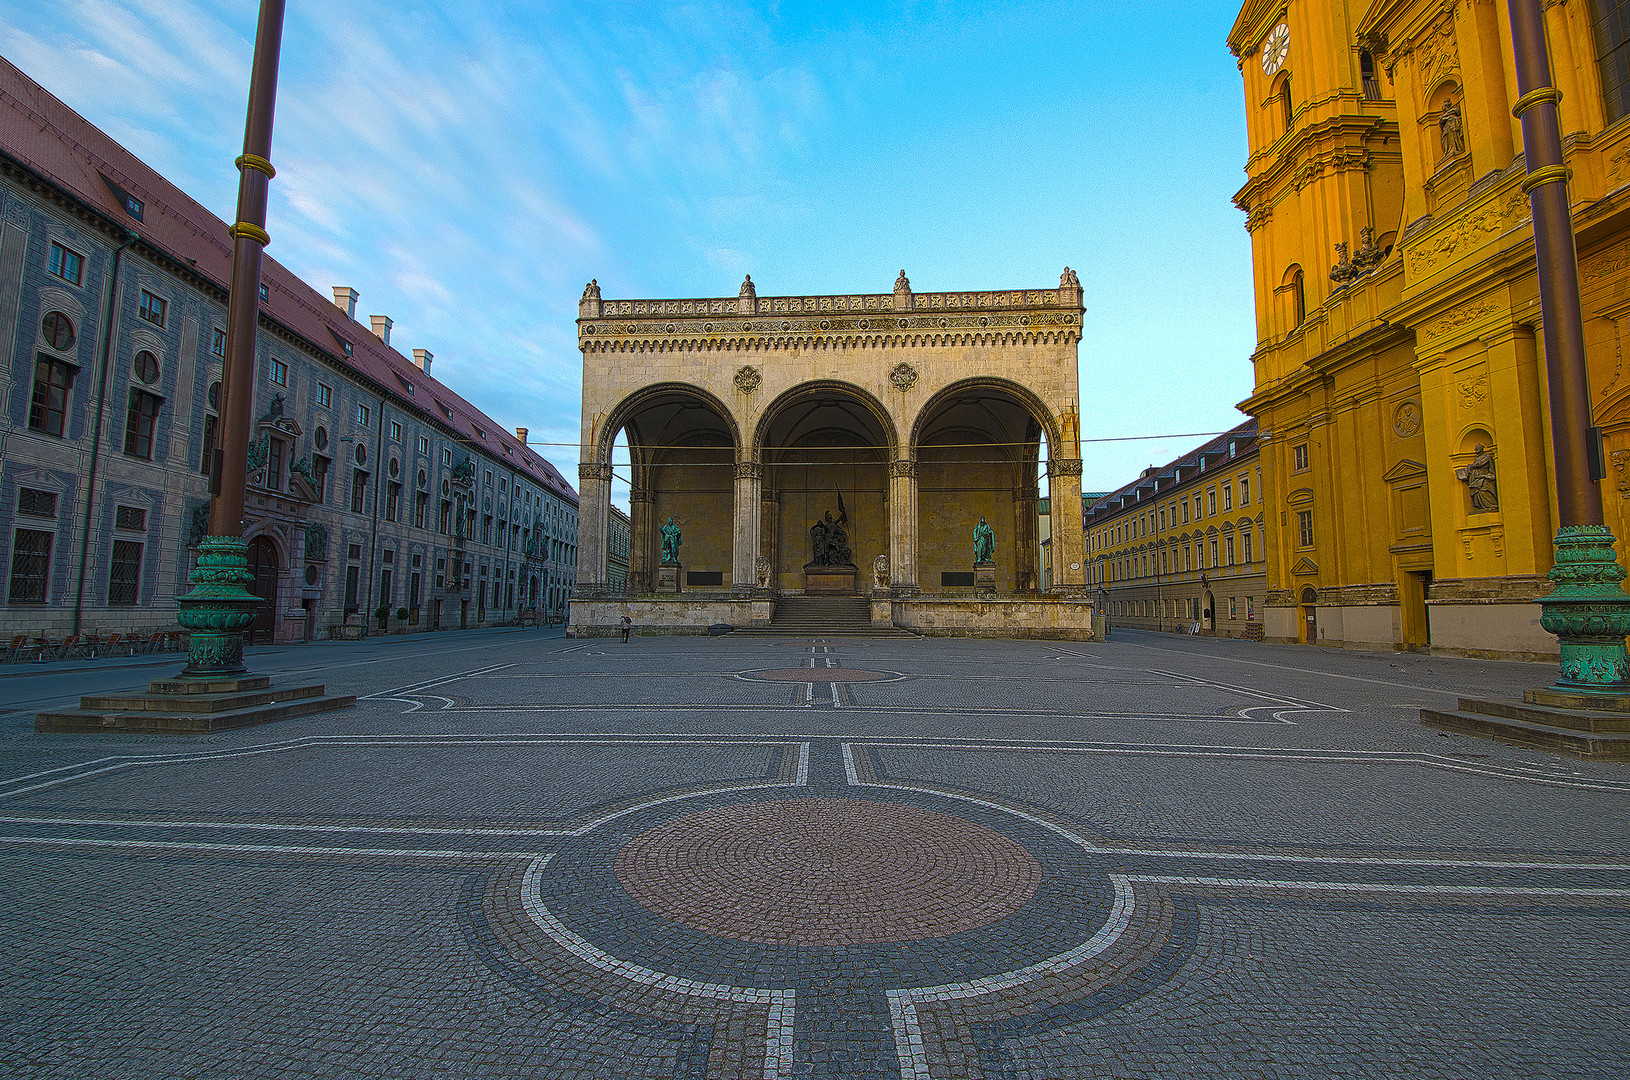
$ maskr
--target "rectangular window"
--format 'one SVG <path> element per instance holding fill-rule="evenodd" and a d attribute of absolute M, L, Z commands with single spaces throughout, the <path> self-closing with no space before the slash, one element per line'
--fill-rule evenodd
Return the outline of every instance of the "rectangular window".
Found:
<path fill-rule="evenodd" d="M 418 437 L 418 452 L 419 454 L 428 456 L 430 448 L 429 439 L 425 436 Z"/>
<path fill-rule="evenodd" d="M 42 357 L 37 358 L 29 417 L 29 428 L 59 437 L 64 434 L 67 396 L 72 382 L 73 369 L 68 364 Z"/>
<path fill-rule="evenodd" d="M 1250 531 L 1245 531 L 1242 535 L 1242 553 L 1243 561 L 1247 564 L 1252 563 L 1252 535 Z"/>
<path fill-rule="evenodd" d="M 450 448 L 444 448 L 442 452 L 442 465 L 449 468 L 452 464 L 452 453 Z"/>
<path fill-rule="evenodd" d="M 19 491 L 17 513 L 36 517 L 51 518 L 56 517 L 57 495 L 52 492 L 22 487 Z"/>
<path fill-rule="evenodd" d="M 354 470 L 352 494 L 352 512 L 358 514 L 365 513 L 368 474 L 362 470 Z"/>
<path fill-rule="evenodd" d="M 1207 492 L 1207 502 L 1209 515 L 1215 517 L 1218 512 L 1217 493 L 1215 489 L 1212 489 Z"/>
<path fill-rule="evenodd" d="M 1189 505 L 1186 499 L 1181 503 L 1182 509 L 1182 524 L 1188 524 L 1190 520 L 1190 516 Z"/>
<path fill-rule="evenodd" d="M 1240 494 L 1240 503 L 1241 507 L 1250 505 L 1250 482 L 1248 478 L 1242 478 L 1239 480 Z"/>
<path fill-rule="evenodd" d="M 141 532 L 146 532 L 146 510 L 136 507 L 116 506 L 115 528 Z"/>
<path fill-rule="evenodd" d="M 435 588 L 442 589 L 445 587 L 445 580 L 446 558 L 437 557 L 436 564 Z"/>
<path fill-rule="evenodd" d="M 1308 449 L 1306 444 L 1300 444 L 1293 447 L 1293 471 L 1299 471 L 1306 470 L 1309 466 Z"/>
<path fill-rule="evenodd" d="M 493 518 L 490 514 L 483 517 L 482 526 L 482 537 L 481 542 L 486 545 L 491 545 L 491 535 Z"/>
<path fill-rule="evenodd" d="M 219 358 L 226 357 L 227 336 L 224 329 L 217 328 L 213 331 L 211 351 L 213 355 Z"/>
<path fill-rule="evenodd" d="M 153 443 L 157 418 L 162 399 L 137 389 L 130 392 L 125 431 L 124 452 L 133 457 L 151 460 L 153 455 Z"/>
<path fill-rule="evenodd" d="M 81 285 L 83 261 L 82 256 L 53 241 L 50 246 L 49 261 L 49 273 L 76 286 Z"/>
<path fill-rule="evenodd" d="M 438 531 L 443 534 L 450 533 L 452 526 L 452 502 L 449 500 L 443 500 L 441 504 Z"/>
<path fill-rule="evenodd" d="M 1299 534 L 1299 546 L 1306 548 L 1313 546 L 1313 515 L 1311 511 L 1299 511 L 1297 515 Z"/>
<path fill-rule="evenodd" d="M 1164 531 L 1166 527 L 1166 510 L 1163 506 L 1159 511 L 1159 530 Z"/>
<path fill-rule="evenodd" d="M 113 606 L 136 606 L 138 599 L 140 572 L 143 544 L 134 541 L 114 540 L 108 583 L 108 605 Z"/>
<path fill-rule="evenodd" d="M 267 284 L 261 281 L 258 288 L 259 299 L 263 302 L 269 300 L 269 290 Z"/>
<path fill-rule="evenodd" d="M 1227 535 L 1224 540 L 1226 565 L 1231 566 L 1235 565 L 1235 544 L 1233 535 Z"/>
<path fill-rule="evenodd" d="M 421 583 L 421 574 L 416 571 L 410 574 L 410 594 L 409 598 L 410 618 L 415 618 L 420 605 Z"/>
<path fill-rule="evenodd" d="M 1630 114 L 1630 0 L 1598 0 L 1590 6 L 1592 27 L 1607 120 L 1612 123 Z"/>
<path fill-rule="evenodd" d="M 167 302 L 143 289 L 140 294 L 139 314 L 141 318 L 159 327 L 165 326 Z"/>
<path fill-rule="evenodd" d="M 200 473 L 207 476 L 211 474 L 213 453 L 216 445 L 218 418 L 213 415 L 206 414 L 204 421 L 203 446 L 199 469 Z"/>
<path fill-rule="evenodd" d="M 1228 603 L 1228 616 L 1231 621 L 1237 618 L 1237 597 L 1230 596 Z"/>
<path fill-rule="evenodd" d="M 1249 621 L 1254 619 L 1254 596 L 1246 596 L 1246 619 Z"/>
<path fill-rule="evenodd" d="M 360 567 L 353 565 L 347 567 L 344 592 L 344 608 L 347 613 L 356 612 L 358 608 L 358 598 Z"/>
<path fill-rule="evenodd" d="M 282 386 L 287 386 L 287 364 L 275 358 L 270 358 L 269 363 L 269 380 L 275 384 Z"/>
<path fill-rule="evenodd" d="M 1231 485 L 1225 484 L 1222 488 L 1222 508 L 1224 511 L 1231 510 L 1233 506 L 1233 490 Z"/>
<path fill-rule="evenodd" d="M 402 484 L 393 482 L 388 484 L 385 516 L 388 521 L 394 522 L 398 520 Z"/>
<path fill-rule="evenodd" d="M 319 383 L 317 386 L 317 403 L 319 407 L 326 408 L 331 407 L 332 395 L 332 390 L 329 386 Z"/>
<path fill-rule="evenodd" d="M 401 441 L 402 435 L 402 428 L 400 423 L 392 420 L 389 425 L 389 437 L 394 441 Z"/>
<path fill-rule="evenodd" d="M 368 424 L 370 419 L 371 413 L 368 405 L 360 403 L 357 405 L 356 416 L 357 422 L 364 425 Z"/>
<path fill-rule="evenodd" d="M 327 481 L 330 473 L 331 460 L 323 456 L 314 455 L 312 459 L 317 500 L 320 504 L 326 502 Z"/>
<path fill-rule="evenodd" d="M 14 604 L 44 604 L 47 598 L 47 587 L 52 533 L 34 530 L 20 529 L 15 531 L 8 601 Z"/>
<path fill-rule="evenodd" d="M 429 494 L 422 491 L 416 494 L 413 525 L 421 529 L 425 527 Z"/>
<path fill-rule="evenodd" d="M 1220 565 L 1218 557 L 1218 541 L 1214 539 L 1210 541 L 1210 565 L 1214 568 Z"/>
<path fill-rule="evenodd" d="M 379 602 L 380 606 L 389 607 L 392 601 L 392 570 L 388 568 L 382 568 L 380 576 L 380 585 Z"/>
<path fill-rule="evenodd" d="M 267 466 L 267 485 L 271 490 L 278 491 L 283 490 L 286 443 L 282 439 L 270 438 Z"/>

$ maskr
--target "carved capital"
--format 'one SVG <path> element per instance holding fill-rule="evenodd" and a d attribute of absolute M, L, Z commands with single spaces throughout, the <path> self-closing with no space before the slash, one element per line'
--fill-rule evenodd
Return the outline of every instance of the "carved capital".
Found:
<path fill-rule="evenodd" d="M 1080 477 L 1083 473 L 1083 459 L 1052 459 L 1049 464 L 1049 470 L 1052 475 L 1059 476 L 1073 476 Z"/>
<path fill-rule="evenodd" d="M 745 461 L 737 463 L 735 467 L 735 477 L 739 480 L 761 480 L 763 475 L 763 465 L 758 462 Z"/>
<path fill-rule="evenodd" d="M 890 477 L 917 479 L 917 463 L 911 459 L 901 459 L 892 462 L 890 466 Z"/>
<path fill-rule="evenodd" d="M 648 489 L 642 488 L 633 488 L 630 493 L 630 504 L 647 504 L 655 502 L 655 494 Z"/>
<path fill-rule="evenodd" d="M 581 481 L 588 481 L 595 480 L 609 483 L 612 478 L 612 466 L 605 462 L 583 462 L 578 465 L 578 476 Z"/>

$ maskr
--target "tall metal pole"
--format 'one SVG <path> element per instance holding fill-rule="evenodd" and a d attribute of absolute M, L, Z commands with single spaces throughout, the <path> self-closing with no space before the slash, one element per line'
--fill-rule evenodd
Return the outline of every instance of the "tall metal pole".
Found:
<path fill-rule="evenodd" d="M 1527 175 L 1521 185 L 1530 198 L 1550 400 L 1559 521 L 1555 563 L 1550 574 L 1557 587 L 1543 602 L 1542 626 L 1561 640 L 1561 690 L 1624 694 L 1630 689 L 1630 662 L 1623 643 L 1630 630 L 1630 599 L 1619 586 L 1627 571 L 1615 561 L 1612 532 L 1605 526 L 1600 489 L 1590 470 L 1591 412 L 1576 250 L 1557 104 L 1562 96 L 1553 83 L 1541 0 L 1509 0 L 1519 97 L 1511 112 L 1521 121 Z"/>
<path fill-rule="evenodd" d="M 237 217 L 230 230 L 235 240 L 228 314 L 227 352 L 222 381 L 222 430 L 212 465 L 209 534 L 200 546 L 198 563 L 191 576 L 193 591 L 180 599 L 180 622 L 192 631 L 186 680 L 240 678 L 246 671 L 242 661 L 243 633 L 252 625 L 259 600 L 244 587 L 250 580 L 246 545 L 242 536 L 254 376 L 262 255 L 269 238 L 265 228 L 269 180 L 276 174 L 269 160 L 285 0 L 262 0 L 253 59 L 243 154 L 235 161 L 241 173 Z"/>

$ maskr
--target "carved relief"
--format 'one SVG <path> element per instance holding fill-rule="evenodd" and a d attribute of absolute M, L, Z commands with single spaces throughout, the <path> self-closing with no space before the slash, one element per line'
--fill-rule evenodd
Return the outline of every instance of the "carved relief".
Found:
<path fill-rule="evenodd" d="M 1449 334 L 1461 327 L 1495 313 L 1499 308 L 1498 303 L 1488 298 L 1481 298 L 1461 305 L 1427 326 L 1422 335 L 1424 340 L 1431 341 Z"/>
<path fill-rule="evenodd" d="M 1506 215 L 1502 206 L 1490 202 L 1465 218 L 1410 249 L 1407 256 L 1410 271 L 1414 274 L 1424 274 L 1452 257 L 1481 245 L 1490 234 L 1504 231 Z"/>
<path fill-rule="evenodd" d="M 1422 87 L 1430 89 L 1446 76 L 1459 74 L 1460 68 L 1452 18 L 1447 14 L 1415 44 L 1414 53 L 1419 73 L 1419 83 Z"/>
<path fill-rule="evenodd" d="M 910 391 L 918 380 L 918 372 L 913 366 L 902 361 L 889 372 L 889 381 L 894 387 L 902 392 Z"/>
<path fill-rule="evenodd" d="M 1614 473 L 1616 489 L 1621 499 L 1630 499 L 1630 450 L 1622 449 L 1611 452 L 1610 460 Z"/>
<path fill-rule="evenodd" d="M 1617 276 L 1630 269 L 1630 243 L 1589 259 L 1581 265 L 1581 276 L 1585 282 L 1593 282 L 1609 276 Z"/>
<path fill-rule="evenodd" d="M 1414 401 L 1407 401 L 1400 404 L 1395 411 L 1393 429 L 1398 438 L 1410 438 L 1419 433 L 1421 426 L 1421 416 L 1419 404 Z"/>
<path fill-rule="evenodd" d="M 741 393 L 751 394 L 761 385 L 762 377 L 758 369 L 748 365 L 743 365 L 736 373 L 734 377 L 734 384 Z"/>
<path fill-rule="evenodd" d="M 1482 374 L 1459 381 L 1457 391 L 1462 409 L 1472 409 L 1488 397 L 1488 377 Z"/>

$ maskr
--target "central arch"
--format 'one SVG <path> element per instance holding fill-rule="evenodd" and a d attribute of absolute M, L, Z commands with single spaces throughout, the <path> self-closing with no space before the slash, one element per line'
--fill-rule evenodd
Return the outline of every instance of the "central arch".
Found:
<path fill-rule="evenodd" d="M 898 455 L 898 435 L 894 420 L 879 400 L 852 384 L 830 380 L 818 380 L 797 385 L 781 394 L 766 407 L 754 433 L 753 454 L 761 468 L 759 555 L 767 561 L 771 576 L 769 584 L 781 592 L 800 592 L 806 589 L 804 566 L 813 558 L 809 529 L 826 515 L 844 516 L 856 574 L 856 591 L 867 592 L 872 578 L 868 570 L 875 558 L 890 552 L 889 462 Z"/>

